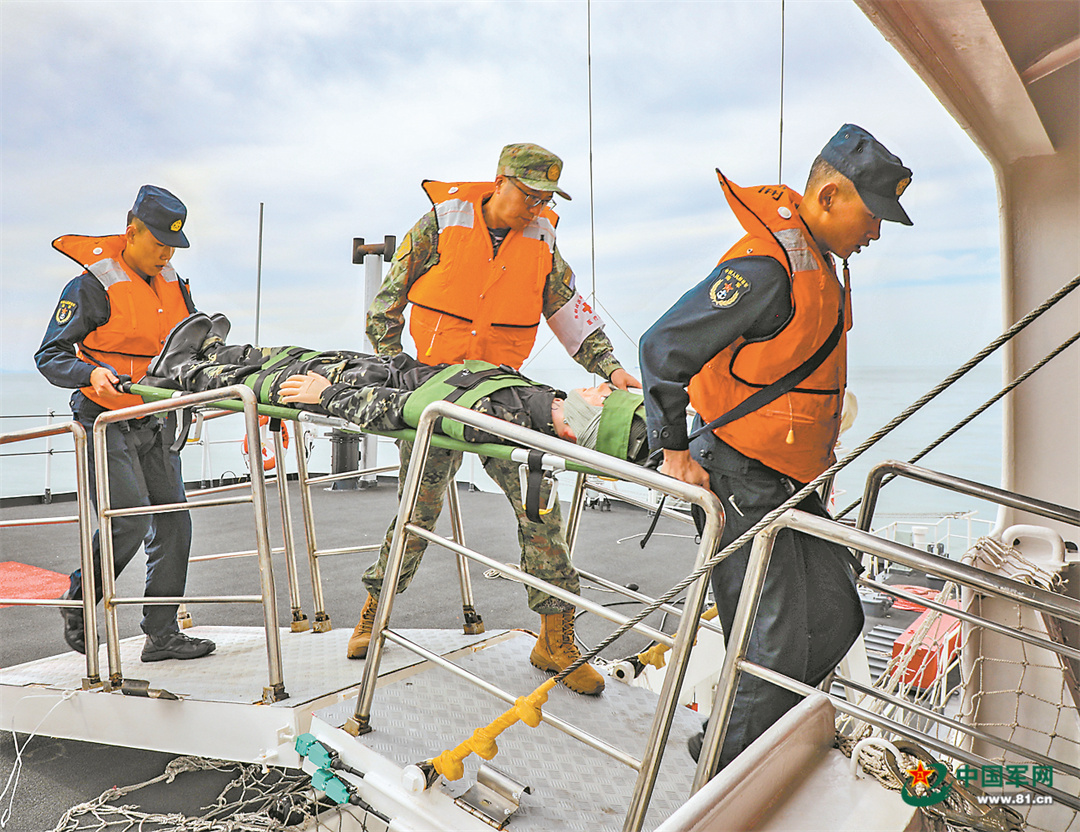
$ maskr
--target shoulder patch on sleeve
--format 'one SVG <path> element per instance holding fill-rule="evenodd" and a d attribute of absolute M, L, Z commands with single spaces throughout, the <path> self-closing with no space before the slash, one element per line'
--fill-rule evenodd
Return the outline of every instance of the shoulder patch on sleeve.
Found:
<path fill-rule="evenodd" d="M 714 307 L 724 309 L 734 306 L 740 298 L 751 291 L 752 285 L 747 279 L 733 269 L 725 266 L 713 283 L 709 291 L 710 300 Z"/>
<path fill-rule="evenodd" d="M 411 233 L 407 233 L 404 237 L 393 255 L 393 259 L 398 260 L 403 259 L 411 251 L 412 245 L 412 237 Z"/>
<path fill-rule="evenodd" d="M 58 304 L 55 314 L 55 321 L 58 325 L 63 326 L 67 324 L 74 316 L 77 309 L 77 304 L 69 300 L 61 300 Z"/>

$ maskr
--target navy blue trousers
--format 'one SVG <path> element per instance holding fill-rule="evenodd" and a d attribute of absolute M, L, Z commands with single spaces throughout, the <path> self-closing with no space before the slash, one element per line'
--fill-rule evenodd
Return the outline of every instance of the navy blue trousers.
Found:
<path fill-rule="evenodd" d="M 121 508 L 186 502 L 179 454 L 170 450 L 173 432 L 171 421 L 165 424 L 155 416 L 135 422 L 113 423 L 106 428 L 108 470 L 111 508 Z M 191 521 L 189 511 L 112 518 L 115 571 L 118 576 L 144 544 L 147 558 L 145 596 L 179 596 L 184 593 L 191 542 Z M 77 394 L 73 403 L 80 399 L 74 416 L 86 429 L 88 435 L 90 488 L 93 505 L 97 507 L 96 463 L 92 439 L 93 423 L 102 408 Z M 146 634 L 158 636 L 177 631 L 176 605 L 144 605 L 141 627 Z M 102 600 L 100 533 L 95 532 L 92 541 L 95 590 L 97 602 Z M 83 598 L 81 568 L 70 575 L 69 598 Z"/>
<path fill-rule="evenodd" d="M 777 535 L 745 658 L 815 687 L 833 671 L 862 630 L 864 619 L 855 584 L 857 561 L 846 547 L 785 529 Z M 724 506 L 726 522 L 720 545 L 726 547 L 803 486 L 734 450 L 710 433 L 693 441 L 692 454 L 710 474 L 710 486 Z M 802 698 L 795 694 L 749 674 L 742 673 L 718 766 L 723 768 Z M 714 568 L 710 580 L 725 636 L 729 639 L 752 546 L 752 540 Z M 823 517 L 829 517 L 816 493 L 804 499 L 797 509 Z"/>

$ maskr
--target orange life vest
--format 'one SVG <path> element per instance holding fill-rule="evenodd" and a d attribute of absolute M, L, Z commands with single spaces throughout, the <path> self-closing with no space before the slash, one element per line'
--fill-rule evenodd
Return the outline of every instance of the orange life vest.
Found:
<path fill-rule="evenodd" d="M 418 359 L 426 364 L 459 363 L 472 358 L 519 369 L 534 345 L 543 309 L 544 286 L 552 268 L 557 216 L 546 208 L 521 231 L 510 230 L 494 258 L 492 242 L 482 214 L 482 200 L 494 191 L 494 183 L 444 183 L 427 180 L 422 184 L 435 208 L 439 227 L 438 262 L 408 289 L 407 298 L 412 304 L 409 329 L 416 345 Z"/>
<path fill-rule="evenodd" d="M 791 278 L 792 317 L 773 338 L 753 342 L 740 338 L 709 361 L 691 381 L 688 388 L 692 405 L 707 423 L 723 415 L 746 398 L 800 366 L 830 337 L 843 308 L 844 326 L 837 346 L 819 367 L 797 387 L 768 404 L 715 430 L 716 435 L 728 445 L 803 484 L 813 479 L 833 463 L 846 378 L 846 331 L 851 325 L 850 292 L 838 280 L 831 261 L 823 255 L 797 213 L 802 196 L 783 185 L 742 189 L 717 172 L 727 200 L 747 233 L 719 262 L 746 256 L 771 256 L 783 265 Z"/>
<path fill-rule="evenodd" d="M 130 270 L 120 257 L 125 245 L 124 235 L 93 237 L 65 235 L 52 242 L 55 248 L 75 260 L 102 283 L 107 292 L 110 305 L 110 320 L 88 334 L 77 347 L 79 357 L 88 363 L 109 365 L 119 374 L 129 375 L 136 382 L 143 377 L 151 359 L 159 353 L 168 334 L 175 325 L 190 314 L 177 272 L 169 264 L 149 283 Z M 81 389 L 84 395 L 104 407 L 115 409 L 142 404 L 141 397 L 125 393 L 120 399 L 102 400 L 89 385 Z"/>

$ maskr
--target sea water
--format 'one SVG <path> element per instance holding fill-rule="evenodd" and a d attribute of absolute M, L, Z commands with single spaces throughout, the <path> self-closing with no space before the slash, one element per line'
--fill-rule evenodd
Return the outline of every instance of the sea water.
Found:
<path fill-rule="evenodd" d="M 999 362 L 988 359 L 836 476 L 834 506 L 839 511 L 861 496 L 867 473 L 874 464 L 887 459 L 908 460 L 989 398 L 1001 387 Z M 841 437 L 841 458 L 948 375 L 952 367 L 852 367 L 849 388 L 858 399 L 858 415 L 852 428 Z M 0 497 L 69 492 L 74 489 L 74 459 L 70 436 L 8 444 L 0 448 Z M 996 486 L 1001 480 L 1002 405 L 1000 401 L 923 459 L 919 465 Z M 53 387 L 35 372 L 17 373 L 0 373 L 0 433 L 45 425 L 50 417 L 54 423 L 70 421 L 69 391 Z M 241 452 L 242 428 L 238 416 L 209 423 L 206 430 L 209 444 L 188 446 L 183 455 L 186 480 L 199 482 L 247 472 L 246 462 Z M 878 506 L 878 516 L 916 516 L 977 510 L 983 519 L 993 519 L 993 508 L 972 498 L 898 479 L 884 488 Z M 496 489 L 477 462 L 467 459 L 459 477 L 486 491 Z M 329 470 L 329 443 L 316 443 L 311 470 Z M 379 447 L 379 464 L 392 464 L 397 453 L 392 443 L 384 440 Z M 571 371 L 563 378 L 544 378 L 544 382 L 573 387 L 587 383 Z"/>

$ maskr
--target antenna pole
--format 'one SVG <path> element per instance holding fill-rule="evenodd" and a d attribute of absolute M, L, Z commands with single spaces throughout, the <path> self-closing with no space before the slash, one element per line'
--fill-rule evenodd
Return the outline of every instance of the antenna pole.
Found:
<path fill-rule="evenodd" d="M 781 44 L 780 67 L 779 124 L 778 149 L 778 171 L 777 184 L 783 184 L 782 163 L 783 141 L 784 83 L 785 43 L 785 33 L 786 17 L 785 0 L 781 0 Z"/>
<path fill-rule="evenodd" d="M 592 89 L 591 38 L 591 0 L 587 1 L 587 53 L 588 119 L 589 157 L 590 222 L 591 270 L 591 300 L 595 308 L 596 300 L 595 231 L 594 163 L 593 158 L 593 122 Z"/>
<path fill-rule="evenodd" d="M 255 312 L 255 327 L 254 344 L 259 345 L 260 325 L 261 299 L 261 278 L 263 243 L 264 202 L 260 202 L 257 265 L 256 305 Z"/>

